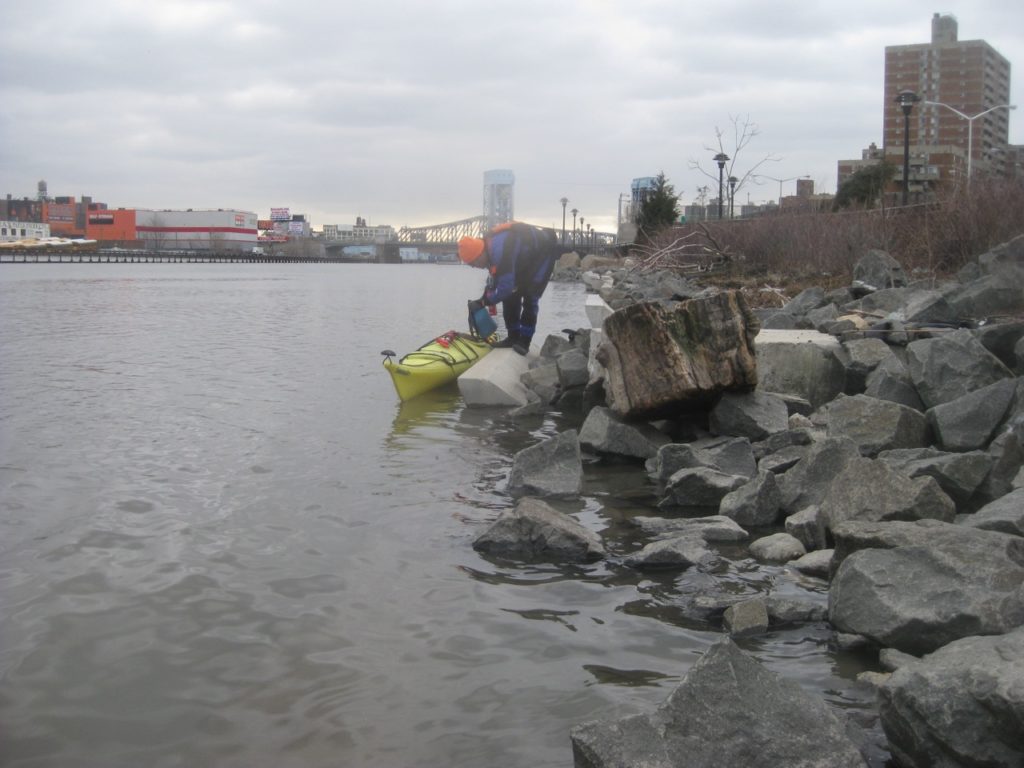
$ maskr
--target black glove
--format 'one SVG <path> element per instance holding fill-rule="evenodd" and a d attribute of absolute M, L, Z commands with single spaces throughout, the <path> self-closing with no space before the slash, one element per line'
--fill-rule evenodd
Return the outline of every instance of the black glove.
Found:
<path fill-rule="evenodd" d="M 478 299 L 474 300 L 470 300 L 468 303 L 468 308 L 470 313 L 474 313 L 485 306 L 482 300 Z"/>

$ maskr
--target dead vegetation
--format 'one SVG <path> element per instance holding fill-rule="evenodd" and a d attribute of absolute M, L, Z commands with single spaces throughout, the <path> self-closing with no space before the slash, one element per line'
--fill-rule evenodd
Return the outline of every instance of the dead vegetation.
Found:
<path fill-rule="evenodd" d="M 882 249 L 899 261 L 910 279 L 938 279 L 955 274 L 965 264 L 995 246 L 1024 233 L 1024 185 L 1019 181 L 996 179 L 975 179 L 970 190 L 950 190 L 927 204 L 857 211 L 780 213 L 758 218 L 728 221 L 702 221 L 671 228 L 650 241 L 629 249 L 641 271 L 671 269 L 705 283 L 743 291 L 753 306 L 777 306 L 806 287 L 816 285 L 827 290 L 851 284 L 853 266 L 869 249 Z"/>

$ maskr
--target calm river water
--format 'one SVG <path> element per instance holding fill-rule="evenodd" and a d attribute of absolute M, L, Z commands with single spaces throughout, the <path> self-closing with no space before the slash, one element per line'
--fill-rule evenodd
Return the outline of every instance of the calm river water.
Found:
<path fill-rule="evenodd" d="M 610 563 L 563 567 L 490 562 L 472 550 L 472 540 L 512 501 L 502 492 L 514 452 L 571 425 L 550 416 L 512 425 L 499 410 L 465 408 L 454 388 L 401 407 L 379 359 L 384 347 L 404 354 L 443 330 L 465 328 L 465 299 L 480 295 L 483 273 L 456 265 L 43 265 L 0 266 L 0 765 L 88 768 L 229 766 L 238 768 L 572 766 L 569 730 L 575 723 L 649 711 L 662 701 L 718 633 L 688 621 L 676 605 L 712 577 L 690 574 L 642 575 Z M 743 642 L 744 649 L 840 708 L 867 719 L 873 693 L 854 679 L 860 660 L 831 651 L 826 627 L 810 625 Z M 587 466 L 583 499 L 566 507 L 620 553 L 640 545 L 626 517 L 652 513 L 652 492 L 640 467 Z M 737 593 L 774 589 L 824 600 L 822 591 L 779 568 L 763 568 L 737 554 L 715 578 Z M 539 336 L 586 325 L 581 285 L 552 284 L 542 303 Z"/>

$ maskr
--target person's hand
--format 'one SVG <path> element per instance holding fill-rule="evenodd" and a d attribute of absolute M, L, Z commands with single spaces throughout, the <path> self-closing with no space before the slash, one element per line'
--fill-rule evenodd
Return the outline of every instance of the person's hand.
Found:
<path fill-rule="evenodd" d="M 485 306 L 482 300 L 478 299 L 468 301 L 468 307 L 470 312 L 474 313 Z"/>

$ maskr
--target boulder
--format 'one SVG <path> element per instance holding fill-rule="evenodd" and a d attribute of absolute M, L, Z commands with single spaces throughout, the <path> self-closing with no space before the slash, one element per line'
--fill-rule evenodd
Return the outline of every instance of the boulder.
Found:
<path fill-rule="evenodd" d="M 709 427 L 713 433 L 724 436 L 745 437 L 752 441 L 762 440 L 772 434 L 784 431 L 788 428 L 789 412 L 785 401 L 780 397 L 771 393 L 759 391 L 743 393 L 725 393 L 709 413 Z"/>
<path fill-rule="evenodd" d="M 820 503 L 834 479 L 849 462 L 860 456 L 857 446 L 850 438 L 827 438 L 813 444 L 804 459 L 800 460 L 792 469 L 779 476 L 779 485 L 782 496 L 782 511 L 792 513 L 811 505 Z"/>
<path fill-rule="evenodd" d="M 672 536 L 696 534 L 708 542 L 736 542 L 748 539 L 748 533 L 733 520 L 719 515 L 714 515 L 696 518 L 671 518 L 636 516 L 630 521 L 646 533 Z"/>
<path fill-rule="evenodd" d="M 929 653 L 950 642 L 967 636 L 1004 633 L 1024 624 L 1024 560 L 1019 553 L 1024 540 L 1006 534 L 960 528 L 960 536 L 919 537 L 924 543 L 884 549 L 861 549 L 843 558 L 835 573 L 829 590 L 829 618 L 838 630 L 866 636 L 874 642 L 916 655 Z"/>
<path fill-rule="evenodd" d="M 742 526 L 763 527 L 773 525 L 779 517 L 781 504 L 781 493 L 773 473 L 762 469 L 757 476 L 724 496 L 720 502 L 719 514 L 732 519 Z"/>
<path fill-rule="evenodd" d="M 560 512 L 541 500 L 528 497 L 519 500 L 513 509 L 502 512 L 494 523 L 474 541 L 473 546 L 477 551 L 493 556 L 530 561 L 545 561 L 586 562 L 600 559 L 605 556 L 605 549 L 599 537 L 569 516 Z"/>
<path fill-rule="evenodd" d="M 724 473 L 708 467 L 680 469 L 666 481 L 665 493 L 657 506 L 662 509 L 677 507 L 713 507 L 717 509 L 723 498 L 728 494 L 749 481 L 747 477 Z"/>
<path fill-rule="evenodd" d="M 550 404 L 559 393 L 559 379 L 557 365 L 553 363 L 547 363 L 529 369 L 520 375 L 520 381 L 528 390 L 532 392 L 545 404 Z"/>
<path fill-rule="evenodd" d="M 861 291 L 874 291 L 887 288 L 899 288 L 907 285 L 907 280 L 901 264 L 884 250 L 872 249 L 859 259 L 853 268 L 853 282 Z"/>
<path fill-rule="evenodd" d="M 713 766 L 743 766 L 747 768 L 777 768 L 782 765 L 797 768 L 863 768 L 864 761 L 842 722 L 823 701 L 803 690 L 797 683 L 776 676 L 740 650 L 732 641 L 727 638 L 715 644 L 693 665 L 682 682 L 656 711 L 648 715 L 635 715 L 609 723 L 591 722 L 574 727 L 571 732 L 575 768 L 619 768 L 623 766 L 649 766 L 653 768 Z"/>
<path fill-rule="evenodd" d="M 796 559 L 806 554 L 806 550 L 804 546 L 799 540 L 787 533 L 777 533 L 756 540 L 750 544 L 750 552 L 752 556 L 761 561 L 780 563 Z"/>
<path fill-rule="evenodd" d="M 639 459 L 647 459 L 655 456 L 661 446 L 669 442 L 668 436 L 646 423 L 627 424 L 618 419 L 608 408 L 599 406 L 590 410 L 579 432 L 579 440 L 582 447 L 597 454 L 608 454 Z"/>
<path fill-rule="evenodd" d="M 1017 488 L 1006 495 L 988 504 L 963 520 L 963 525 L 983 530 L 995 531 L 1024 537 L 1024 488 Z"/>
<path fill-rule="evenodd" d="M 723 292 L 713 296 L 681 302 L 670 308 L 651 302 L 643 302 L 623 308 L 604 319 L 603 339 L 596 357 L 605 369 L 605 391 L 608 404 L 615 414 L 624 418 L 654 418 L 678 413 L 712 401 L 725 391 L 750 391 L 758 384 L 754 342 L 759 326 L 740 292 Z"/>
<path fill-rule="evenodd" d="M 1024 286 L 1021 282 L 1009 281 L 1003 277 L 994 275 L 985 275 L 962 285 L 958 286 L 945 297 L 958 317 L 980 320 L 995 316 L 1019 313 L 1024 307 Z"/>
<path fill-rule="evenodd" d="M 582 462 L 579 441 L 576 431 L 570 429 L 520 451 L 514 456 L 507 489 L 513 497 L 526 496 L 572 498 L 578 497 L 582 488 Z"/>
<path fill-rule="evenodd" d="M 796 296 L 785 303 L 781 309 L 782 312 L 791 315 L 806 315 L 813 310 L 823 306 L 826 302 L 825 293 L 823 288 L 817 286 L 813 286 L 803 290 Z"/>
<path fill-rule="evenodd" d="M 981 504 L 993 501 L 1009 493 L 1013 488 L 1013 481 L 1024 464 L 1024 445 L 1014 430 L 1005 430 L 995 437 L 986 451 L 991 460 L 991 470 L 977 490 L 974 499 Z"/>
<path fill-rule="evenodd" d="M 930 443 L 930 431 L 927 418 L 920 412 L 901 404 L 864 395 L 841 396 L 827 406 L 827 436 L 832 437 L 847 437 L 854 441 L 862 455 L 875 456 L 882 450 L 924 447 Z"/>
<path fill-rule="evenodd" d="M 689 443 L 669 443 L 660 447 L 655 457 L 649 460 L 646 465 L 647 470 L 654 481 L 663 482 L 680 469 L 700 467 L 713 468 L 725 473 L 752 477 L 757 473 L 757 469 L 750 441 L 746 438 L 729 438 L 718 437 L 697 440 Z"/>
<path fill-rule="evenodd" d="M 849 519 L 872 522 L 932 519 L 950 522 L 954 519 L 956 511 L 954 503 L 931 477 L 910 478 L 894 470 L 882 461 L 866 458 L 858 458 L 849 462 L 835 478 L 821 502 L 830 530 Z"/>
<path fill-rule="evenodd" d="M 1023 372 L 1024 360 L 1016 352 L 1017 345 L 1024 341 L 1024 319 L 1006 322 L 994 323 L 983 326 L 976 331 L 976 336 L 985 348 L 994 355 L 1010 369 L 1016 371 L 1019 375 Z"/>
<path fill-rule="evenodd" d="M 912 478 L 928 476 L 933 477 L 942 489 L 954 502 L 958 508 L 967 503 L 988 474 L 992 466 L 992 458 L 985 451 L 973 451 L 962 453 L 942 451 L 930 447 L 917 449 L 900 449 L 883 451 L 876 457 L 898 472 Z"/>
<path fill-rule="evenodd" d="M 864 393 L 869 396 L 898 403 L 922 412 L 925 408 L 910 376 L 909 372 L 903 362 L 894 355 L 890 358 L 886 358 L 867 376 Z"/>
<path fill-rule="evenodd" d="M 1004 421 L 1016 393 L 1017 383 L 1015 379 L 1003 379 L 992 384 L 931 408 L 926 413 L 928 421 L 939 445 L 947 451 L 969 451 L 987 447 L 998 426 Z"/>
<path fill-rule="evenodd" d="M 846 371 L 846 381 L 844 390 L 846 394 L 856 394 L 863 393 L 866 389 L 868 377 L 881 363 L 895 356 L 890 347 L 883 340 L 875 338 L 865 338 L 861 339 L 852 339 L 842 343 L 847 356 L 843 360 Z"/>
<path fill-rule="evenodd" d="M 791 561 L 790 565 L 802 574 L 828 579 L 831 572 L 833 550 L 827 549 L 820 549 L 818 550 L 809 552 L 795 560 Z"/>
<path fill-rule="evenodd" d="M 718 558 L 707 546 L 703 537 L 697 531 L 687 534 L 659 540 L 646 545 L 640 550 L 625 557 L 623 561 L 625 565 L 641 570 L 656 569 L 685 569 L 696 566 L 707 567 L 717 562 Z"/>
<path fill-rule="evenodd" d="M 902 664 L 878 690 L 880 720 L 894 758 L 903 766 L 1024 766 L 1024 711 L 1021 693 L 1024 689 L 1024 629 L 1019 628 L 1003 635 L 988 637 L 969 637 L 957 640 L 915 662 Z"/>
<path fill-rule="evenodd" d="M 810 505 L 788 516 L 784 522 L 785 531 L 799 540 L 808 552 L 824 549 L 827 543 L 827 518 L 818 505 Z"/>
<path fill-rule="evenodd" d="M 763 330 L 756 337 L 756 357 L 758 388 L 762 391 L 803 397 L 816 409 L 833 399 L 845 389 L 846 370 L 841 358 L 843 353 L 841 345 L 835 337 L 814 331 Z"/>
<path fill-rule="evenodd" d="M 926 407 L 930 408 L 952 401 L 969 393 L 1013 376 L 1012 372 L 983 346 L 969 330 L 960 330 L 935 338 L 923 339 L 912 342 L 907 346 L 908 368 L 913 383 Z"/>
<path fill-rule="evenodd" d="M 774 594 L 770 594 L 765 601 L 767 611 L 771 625 L 778 625 L 825 621 L 827 617 L 827 607 L 824 603 Z M 796 563 L 805 558 L 801 558 L 793 562 L 794 568 Z"/>
<path fill-rule="evenodd" d="M 764 600 L 760 599 L 738 601 L 725 609 L 723 616 L 723 625 L 731 637 L 739 637 L 763 634 L 769 628 L 769 618 Z"/>
<path fill-rule="evenodd" d="M 582 349 L 572 349 L 559 356 L 556 361 L 557 374 L 559 383 L 562 389 L 585 386 L 589 379 L 588 356 Z"/>

